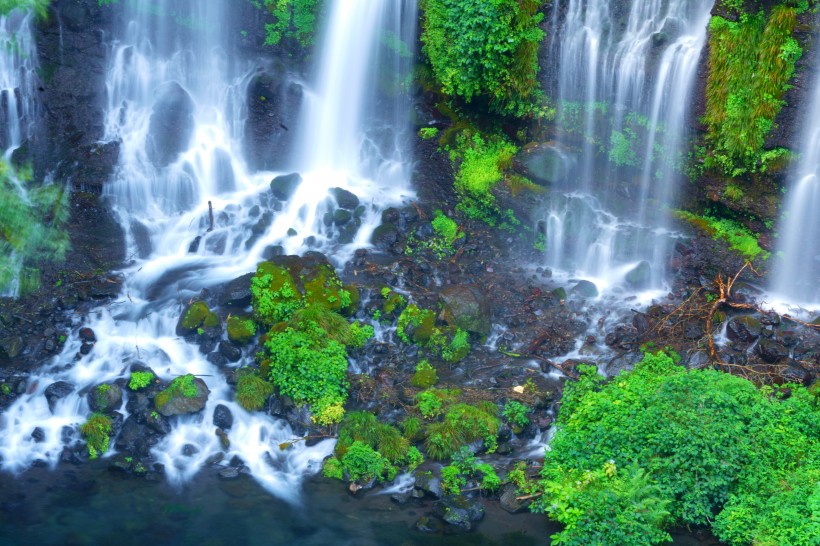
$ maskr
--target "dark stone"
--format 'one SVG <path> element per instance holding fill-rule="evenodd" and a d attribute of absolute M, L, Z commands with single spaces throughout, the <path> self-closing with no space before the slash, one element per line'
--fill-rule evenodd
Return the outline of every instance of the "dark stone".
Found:
<path fill-rule="evenodd" d="M 799 362 L 794 360 L 790 360 L 785 368 L 780 372 L 780 376 L 784 382 L 792 383 L 796 383 L 804 385 L 808 385 L 813 379 L 813 373 Z"/>
<path fill-rule="evenodd" d="M 141 423 L 137 414 L 132 414 L 124 422 L 116 439 L 115 446 L 117 450 L 122 451 L 138 456 L 147 456 L 150 452 L 152 445 L 152 438 L 144 423 Z"/>
<path fill-rule="evenodd" d="M 79 336 L 80 340 L 84 342 L 93 343 L 97 341 L 96 335 L 92 329 L 87 327 L 84 327 L 79 330 Z"/>
<path fill-rule="evenodd" d="M 351 192 L 342 188 L 334 187 L 329 190 L 330 195 L 334 198 L 338 206 L 343 209 L 347 209 L 349 211 L 353 211 L 359 206 L 360 202 L 359 198 Z"/>
<path fill-rule="evenodd" d="M 556 184 L 566 180 L 574 169 L 576 160 L 569 152 L 562 149 L 556 143 L 545 143 L 532 146 L 528 146 L 515 157 L 513 164 L 514 170 L 537 184 L 544 185 Z"/>
<path fill-rule="evenodd" d="M 48 386 L 44 391 L 44 395 L 48 402 L 49 408 L 53 413 L 54 406 L 58 400 L 64 398 L 75 391 L 75 386 L 70 383 L 63 381 L 58 381 Z"/>
<path fill-rule="evenodd" d="M 253 76 L 247 86 L 246 98 L 247 116 L 245 123 L 243 141 L 246 160 L 252 169 L 261 170 L 283 170 L 292 156 L 293 146 L 303 98 L 303 87 L 280 70 L 270 68 Z"/>
<path fill-rule="evenodd" d="M 213 419 L 214 425 L 224 430 L 230 430 L 233 424 L 233 416 L 229 408 L 223 404 L 219 404 L 214 408 Z"/>
<path fill-rule="evenodd" d="M 350 211 L 343 209 L 338 209 L 333 213 L 332 218 L 333 224 L 337 226 L 341 226 L 347 224 L 352 219 L 352 215 Z"/>
<path fill-rule="evenodd" d="M 250 289 L 251 281 L 255 273 L 249 273 L 232 280 L 226 284 L 223 297 L 221 299 L 222 304 L 231 306 L 244 307 L 250 305 L 252 296 Z"/>
<path fill-rule="evenodd" d="M 187 396 L 181 392 L 171 392 L 166 401 L 158 404 L 159 394 L 155 399 L 158 413 L 167 417 L 175 415 L 195 413 L 202 410 L 205 407 L 210 391 L 205 383 L 201 378 L 195 377 L 193 381 L 196 388 L 196 394 L 193 396 Z"/>
<path fill-rule="evenodd" d="M 465 531 L 470 531 L 474 523 L 478 522 L 484 517 L 485 511 L 484 507 L 480 500 L 467 498 L 462 496 L 455 497 L 446 497 L 434 503 L 433 508 L 433 514 L 453 526 Z"/>
<path fill-rule="evenodd" d="M 91 351 L 93 349 L 93 345 L 89 343 L 82 343 L 82 344 L 79 351 L 81 355 L 88 355 Z"/>
<path fill-rule="evenodd" d="M 275 197 L 283 201 L 289 200 L 295 192 L 302 180 L 300 173 L 291 173 L 284 175 L 280 175 L 276 177 L 271 181 L 270 186 L 272 192 Z"/>
<path fill-rule="evenodd" d="M 491 328 L 491 319 L 490 306 L 484 294 L 477 286 L 462 284 L 445 286 L 439 295 L 442 305 L 443 319 L 449 324 L 470 332 L 485 336 L 489 335 Z"/>
<path fill-rule="evenodd" d="M 222 340 L 219 345 L 219 351 L 228 361 L 232 362 L 236 362 L 240 360 L 242 355 L 242 352 L 240 348 L 236 347 L 233 343 Z"/>
<path fill-rule="evenodd" d="M 555 288 L 552 292 L 553 296 L 560 301 L 562 300 L 566 300 L 567 296 L 567 293 L 565 289 L 561 287 L 557 287 L 559 288 Z"/>
<path fill-rule="evenodd" d="M 6 357 L 11 358 L 16 358 L 22 353 L 25 347 L 25 344 L 22 337 L 13 335 L 11 336 L 7 336 L 0 339 L 0 354 L 5 353 Z"/>
<path fill-rule="evenodd" d="M 762 327 L 760 321 L 751 315 L 744 315 L 742 316 L 734 317 L 728 321 L 726 333 L 727 337 L 732 341 L 737 341 L 745 343 L 751 343 L 760 336 Z"/>
<path fill-rule="evenodd" d="M 40 427 L 36 427 L 31 434 L 31 438 L 37 443 L 42 443 L 45 439 L 45 431 Z"/>
<path fill-rule="evenodd" d="M 502 490 L 502 493 L 500 497 L 500 504 L 501 508 L 510 513 L 519 513 L 524 512 L 528 507 L 531 501 L 523 501 L 516 499 L 521 495 L 517 487 L 513 484 L 506 484 Z"/>
<path fill-rule="evenodd" d="M 231 480 L 239 478 L 240 474 L 240 469 L 235 467 L 229 467 L 223 469 L 218 472 L 219 479 L 227 480 Z"/>
<path fill-rule="evenodd" d="M 192 241 L 189 245 L 188 249 L 188 253 L 193 254 L 194 254 L 199 251 L 198 250 L 201 242 L 202 237 L 198 235 L 192 240 Z"/>
<path fill-rule="evenodd" d="M 580 280 L 570 291 L 570 293 L 586 299 L 590 299 L 598 297 L 599 293 L 597 288 L 595 284 L 589 281 L 585 280 Z"/>
<path fill-rule="evenodd" d="M 421 472 L 415 475 L 415 487 L 423 492 L 428 496 L 440 499 L 443 495 L 443 492 L 440 479 L 432 474 L 431 472 Z"/>
<path fill-rule="evenodd" d="M 188 148 L 194 129 L 193 113 L 195 108 L 194 103 L 188 92 L 178 82 L 168 82 L 157 88 L 157 99 L 154 104 L 149 123 L 149 129 L 146 138 L 146 152 L 153 163 L 158 167 L 164 167 L 174 162 L 180 153 Z"/>
<path fill-rule="evenodd" d="M 633 288 L 638 289 L 642 289 L 648 287 L 651 283 L 652 272 L 650 262 L 643 260 L 637 266 L 628 272 L 625 277 L 626 282 Z"/>
<path fill-rule="evenodd" d="M 377 249 L 385 251 L 389 250 L 391 246 L 397 242 L 399 238 L 399 232 L 395 225 L 391 223 L 383 223 L 376 228 L 372 233 L 370 241 Z"/>
<path fill-rule="evenodd" d="M 789 354 L 788 348 L 776 341 L 769 339 L 761 339 L 755 349 L 759 356 L 766 362 L 772 364 L 777 362 L 782 359 L 787 358 Z"/>
<path fill-rule="evenodd" d="M 228 359 L 224 355 L 219 352 L 212 352 L 207 354 L 206 360 L 212 364 L 218 367 L 223 367 L 228 365 Z"/>
<path fill-rule="evenodd" d="M 184 445 L 182 450 L 182 454 L 187 457 L 191 457 L 195 455 L 200 452 L 199 448 L 194 445 L 190 444 L 185 444 L 187 445 Z"/>
<path fill-rule="evenodd" d="M 88 393 L 87 398 L 89 405 L 92 411 L 104 413 L 110 412 L 119 408 L 122 403 L 122 390 L 118 384 L 104 384 L 94 388 Z"/>

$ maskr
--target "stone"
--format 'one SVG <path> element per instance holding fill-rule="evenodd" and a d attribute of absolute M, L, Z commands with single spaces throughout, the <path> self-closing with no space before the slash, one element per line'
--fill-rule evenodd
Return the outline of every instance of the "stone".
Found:
<path fill-rule="evenodd" d="M 566 300 L 567 296 L 567 294 L 566 290 L 562 287 L 557 287 L 559 288 L 555 288 L 552 292 L 553 296 L 560 301 L 562 300 Z"/>
<path fill-rule="evenodd" d="M 440 498 L 443 496 L 443 492 L 440 479 L 432 474 L 431 472 L 421 472 L 415 475 L 415 487 L 423 492 L 427 496 L 436 498 Z"/>
<path fill-rule="evenodd" d="M 576 285 L 571 288 L 570 293 L 573 295 L 586 299 L 598 298 L 599 292 L 595 284 L 590 281 L 584 280 L 580 280 Z"/>
<path fill-rule="evenodd" d="M 766 362 L 772 364 L 777 362 L 782 359 L 787 358 L 789 354 L 788 348 L 776 341 L 769 339 L 761 339 L 755 348 L 755 350 L 760 357 Z"/>
<path fill-rule="evenodd" d="M 799 362 L 794 360 L 789 360 L 787 365 L 779 374 L 783 381 L 787 383 L 796 383 L 804 385 L 808 385 L 813 379 L 813 373 Z"/>
<path fill-rule="evenodd" d="M 372 233 L 370 241 L 377 249 L 385 251 L 389 250 L 391 246 L 397 242 L 399 238 L 399 232 L 395 225 L 391 223 L 383 223 L 376 228 Z"/>
<path fill-rule="evenodd" d="M 470 531 L 475 523 L 483 519 L 485 512 L 484 506 L 479 500 L 460 496 L 452 497 L 448 496 L 434 503 L 433 508 L 433 514 L 447 523 L 464 531 Z"/>
<path fill-rule="evenodd" d="M 347 224 L 352 218 L 352 214 L 350 211 L 343 209 L 337 209 L 332 216 L 332 220 L 333 224 L 337 226 L 341 226 Z"/>
<path fill-rule="evenodd" d="M 272 192 L 275 197 L 283 201 L 287 201 L 291 198 L 302 181 L 302 176 L 298 173 L 291 173 L 284 175 L 280 175 L 276 177 L 271 181 L 270 186 Z"/>
<path fill-rule="evenodd" d="M 762 326 L 759 320 L 750 315 L 736 316 L 727 322 L 726 336 L 732 341 L 737 341 L 745 343 L 750 343 L 760 337 Z"/>
<path fill-rule="evenodd" d="M 162 168 L 174 162 L 180 154 L 188 148 L 194 129 L 194 104 L 193 100 L 186 90 L 177 82 L 167 82 L 157 89 L 158 98 L 154 104 L 149 123 L 148 133 L 146 137 L 146 152 L 153 163 L 158 167 Z"/>
<path fill-rule="evenodd" d="M 199 329 L 213 329 L 219 326 L 220 322 L 219 317 L 215 314 L 211 312 L 207 304 L 201 301 L 195 301 L 187 305 L 180 316 L 176 328 L 176 333 L 179 337 L 199 333 Z"/>
<path fill-rule="evenodd" d="M 334 187 L 329 190 L 330 195 L 333 197 L 339 207 L 346 210 L 351 211 L 355 210 L 360 204 L 359 198 L 351 192 L 342 188 Z"/>
<path fill-rule="evenodd" d="M 219 478 L 225 480 L 231 480 L 239 478 L 240 474 L 240 469 L 235 467 L 229 467 L 219 471 L 218 474 Z"/>
<path fill-rule="evenodd" d="M 442 317 L 448 324 L 486 337 L 491 331 L 491 319 L 490 306 L 485 296 L 477 286 L 460 284 L 446 286 L 439 295 L 442 306 Z"/>
<path fill-rule="evenodd" d="M 228 407 L 222 404 L 218 404 L 215 408 L 213 414 L 213 424 L 223 430 L 228 430 L 232 427 L 234 419 L 232 413 Z"/>
<path fill-rule="evenodd" d="M 302 85 L 283 71 L 269 66 L 252 76 L 246 88 L 245 104 L 247 111 L 244 127 L 243 145 L 245 158 L 252 170 L 280 171 L 286 167 L 291 157 L 304 94 Z"/>
<path fill-rule="evenodd" d="M 531 501 L 521 501 L 516 498 L 521 495 L 517 487 L 513 484 L 506 484 L 503 489 L 499 500 L 501 508 L 510 513 L 520 513 L 526 511 Z"/>
<path fill-rule="evenodd" d="M 651 266 L 648 261 L 644 260 L 628 272 L 625 277 L 625 280 L 630 287 L 637 289 L 647 288 L 651 283 L 652 273 Z"/>
<path fill-rule="evenodd" d="M 58 381 L 51 384 L 45 389 L 44 394 L 48 402 L 49 408 L 53 414 L 54 407 L 57 401 L 71 394 L 75 389 L 74 385 L 65 381 Z"/>
<path fill-rule="evenodd" d="M 189 376 L 183 376 L 178 378 L 167 388 L 155 396 L 155 405 L 158 412 L 166 417 L 176 415 L 195 413 L 202 410 L 205 406 L 210 392 L 204 381 L 200 378 Z M 188 392 L 188 387 L 192 387 L 192 392 Z M 190 381 L 190 385 L 184 386 Z M 192 379 L 185 379 L 188 377 L 192 377 Z"/>
<path fill-rule="evenodd" d="M 252 295 L 250 290 L 251 280 L 255 273 L 248 273 L 232 280 L 225 285 L 223 294 L 220 301 L 223 305 L 241 307 L 245 307 L 251 304 Z"/>
<path fill-rule="evenodd" d="M 84 327 L 79 330 L 79 337 L 82 342 L 90 343 L 94 343 L 98 340 L 92 328 Z"/>
<path fill-rule="evenodd" d="M 514 158 L 513 169 L 538 185 L 552 185 L 565 181 L 575 167 L 575 157 L 555 143 L 548 142 L 528 146 Z"/>
<path fill-rule="evenodd" d="M 113 411 L 119 408 L 122 403 L 122 390 L 118 384 L 101 384 L 92 389 L 87 396 L 89 407 L 96 412 L 105 413 Z"/>
<path fill-rule="evenodd" d="M 13 335 L 11 336 L 7 336 L 0 339 L 0 357 L 4 352 L 7 358 L 16 358 L 23 352 L 25 345 L 22 337 Z"/>
<path fill-rule="evenodd" d="M 40 427 L 36 427 L 31 433 L 31 437 L 35 443 L 42 443 L 45 439 L 45 433 L 44 429 Z"/>
<path fill-rule="evenodd" d="M 241 349 L 232 343 L 222 340 L 219 345 L 219 353 L 223 355 L 229 362 L 237 362 L 241 359 L 242 353 Z"/>

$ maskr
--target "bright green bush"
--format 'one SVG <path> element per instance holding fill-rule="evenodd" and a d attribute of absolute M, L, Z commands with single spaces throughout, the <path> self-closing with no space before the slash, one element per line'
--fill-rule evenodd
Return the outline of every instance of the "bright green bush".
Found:
<path fill-rule="evenodd" d="M 527 415 L 531 410 L 525 405 L 517 401 L 513 400 L 507 402 L 504 407 L 502 413 L 503 417 L 510 423 L 518 427 L 524 427 L 528 425 L 530 421 Z"/>
<path fill-rule="evenodd" d="M 236 400 L 239 405 L 249 412 L 258 411 L 263 409 L 268 398 L 273 392 L 273 386 L 268 382 L 261 378 L 253 372 L 246 372 L 238 376 L 236 390 Z"/>
<path fill-rule="evenodd" d="M 84 424 L 80 425 L 80 432 L 87 443 L 87 448 L 90 459 L 95 459 L 99 456 L 105 454 L 109 447 L 110 436 L 112 429 L 112 420 L 107 416 L 100 413 L 93 413 Z"/>
<path fill-rule="evenodd" d="M 558 430 L 546 454 L 540 487 L 543 494 L 532 506 L 537 511 L 543 511 L 567 525 L 567 531 L 555 537 L 562 544 L 616 543 L 621 544 L 658 544 L 664 540 L 663 528 L 668 524 L 711 525 L 716 535 L 733 546 L 763 544 L 794 546 L 817 544 L 820 539 L 820 415 L 816 398 L 800 386 L 791 386 L 788 391 L 756 387 L 747 380 L 713 370 L 684 370 L 666 353 L 647 354 L 634 370 L 606 381 L 589 366 L 580 367 L 581 379 L 566 390 L 557 424 Z M 616 538 L 612 543 L 600 538 L 604 533 Z"/>
<path fill-rule="evenodd" d="M 128 386 L 131 390 L 138 390 L 142 389 L 146 387 L 153 381 L 155 376 L 152 372 L 148 371 L 136 371 L 131 374 Z"/>
<path fill-rule="evenodd" d="M 423 0 L 422 5 L 424 12 L 422 37 L 423 47 L 435 75 L 445 94 L 459 97 L 468 103 L 475 100 L 487 103 L 492 111 L 505 115 L 523 115 L 532 113 L 539 105 L 541 96 L 537 74 L 538 69 L 537 56 L 538 46 L 545 33 L 538 27 L 544 15 L 538 12 L 541 2 L 533 0 Z"/>
<path fill-rule="evenodd" d="M 389 481 L 396 477 L 397 469 L 391 465 L 389 461 L 371 447 L 361 442 L 355 441 L 348 449 L 341 460 L 342 466 L 349 474 L 351 481 L 364 483 L 373 480 L 381 481 L 386 477 Z"/>
<path fill-rule="evenodd" d="M 34 11 L 38 17 L 45 18 L 47 14 L 47 9 L 50 3 L 50 0 L 0 0 L 0 15 L 6 15 L 14 9 L 28 10 L 30 9 Z"/>
<path fill-rule="evenodd" d="M 265 24 L 266 34 L 265 45 L 278 45 L 283 38 L 293 39 L 303 46 L 312 45 L 315 39 L 318 15 L 323 3 L 322 0 L 264 0 L 264 5 L 274 18 L 274 22 Z"/>
<path fill-rule="evenodd" d="M 462 447 L 475 441 L 482 440 L 488 452 L 494 451 L 497 446 L 496 438 L 500 424 L 495 405 L 488 402 L 481 402 L 475 405 L 456 403 L 449 406 L 442 421 L 429 424 L 425 430 L 425 446 L 429 458 L 436 460 L 442 460 L 450 457 Z M 430 389 L 435 394 L 443 392 L 435 389 Z M 421 399 L 418 405 L 421 411 L 422 405 Z"/>
<path fill-rule="evenodd" d="M 749 260 L 757 258 L 768 259 L 770 253 L 762 249 L 759 245 L 757 237 L 748 229 L 734 221 L 726 218 L 719 219 L 708 216 L 700 216 L 684 211 L 679 211 L 678 215 L 704 231 L 716 239 L 722 239 L 728 242 L 729 246 Z"/>

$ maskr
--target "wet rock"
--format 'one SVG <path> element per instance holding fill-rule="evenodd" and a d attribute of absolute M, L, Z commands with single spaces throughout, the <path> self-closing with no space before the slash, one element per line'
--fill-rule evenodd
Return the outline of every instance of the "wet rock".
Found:
<path fill-rule="evenodd" d="M 709 354 L 705 351 L 697 351 L 692 353 L 685 362 L 686 367 L 689 369 L 694 369 L 705 368 L 710 363 L 710 359 Z"/>
<path fill-rule="evenodd" d="M 254 170 L 281 170 L 287 167 L 287 162 L 291 157 L 303 96 L 302 86 L 283 72 L 274 68 L 269 68 L 254 75 L 248 83 L 245 102 L 247 110 L 247 117 L 245 122 L 243 143 L 246 160 Z"/>
<path fill-rule="evenodd" d="M 88 403 L 92 411 L 104 413 L 110 412 L 119 408 L 122 403 L 122 390 L 118 384 L 101 384 L 90 391 L 87 396 Z"/>
<path fill-rule="evenodd" d="M 439 527 L 440 525 L 437 520 L 432 519 L 426 516 L 421 516 L 416 522 L 414 526 L 417 531 L 428 533 L 436 533 L 440 531 Z"/>
<path fill-rule="evenodd" d="M 429 472 L 421 472 L 415 475 L 415 487 L 421 491 L 427 496 L 433 497 L 439 499 L 443 496 L 443 492 L 440 479 Z"/>
<path fill-rule="evenodd" d="M 585 280 L 580 280 L 576 285 L 571 288 L 570 293 L 581 298 L 590 299 L 598 297 L 599 293 L 597 288 L 595 284 L 589 281 Z"/>
<path fill-rule="evenodd" d="M 566 300 L 567 296 L 567 293 L 565 289 L 561 287 L 558 287 L 552 291 L 552 293 L 555 298 L 560 301 L 562 300 Z"/>
<path fill-rule="evenodd" d="M 118 451 L 126 452 L 138 456 L 148 456 L 153 443 L 152 435 L 149 432 L 144 423 L 141 423 L 138 414 L 132 414 L 124 422 L 116 439 L 115 446 Z"/>
<path fill-rule="evenodd" d="M 4 353 L 7 358 L 16 358 L 22 353 L 25 347 L 24 340 L 19 336 L 11 335 L 13 336 L 6 336 L 0 339 L 0 355 L 1 357 Z"/>
<path fill-rule="evenodd" d="M 795 383 L 807 385 L 812 381 L 813 377 L 812 372 L 799 362 L 792 360 L 790 360 L 785 368 L 780 372 L 780 376 L 783 382 Z"/>
<path fill-rule="evenodd" d="M 736 341 L 746 343 L 750 343 L 757 339 L 761 333 L 762 326 L 759 320 L 750 315 L 734 317 L 727 322 L 726 336 L 732 341 Z"/>
<path fill-rule="evenodd" d="M 445 287 L 439 295 L 442 305 L 442 315 L 444 320 L 452 326 L 456 326 L 464 330 L 478 334 L 485 337 L 490 333 L 491 323 L 490 306 L 485 296 L 477 286 L 460 284 Z"/>
<path fill-rule="evenodd" d="M 93 347 L 93 345 L 89 343 L 82 343 L 79 352 L 82 355 L 87 355 L 92 351 Z"/>
<path fill-rule="evenodd" d="M 154 104 L 149 123 L 149 129 L 146 138 L 146 152 L 153 163 L 160 168 L 166 166 L 175 161 L 179 154 L 188 148 L 194 127 L 193 113 L 194 109 L 194 102 L 186 90 L 176 82 L 169 82 L 162 85 L 157 91 L 158 98 Z"/>
<path fill-rule="evenodd" d="M 400 505 L 405 505 L 411 500 L 412 496 L 411 492 L 405 492 L 395 493 L 391 495 L 390 500 Z"/>
<path fill-rule="evenodd" d="M 235 467 L 229 467 L 219 471 L 218 474 L 219 478 L 225 480 L 231 480 L 238 479 L 240 475 L 240 469 Z"/>
<path fill-rule="evenodd" d="M 651 277 L 652 275 L 651 266 L 648 261 L 645 260 L 640 262 L 637 266 L 628 272 L 625 277 L 627 284 L 636 289 L 640 289 L 648 287 L 651 283 Z"/>
<path fill-rule="evenodd" d="M 161 415 L 168 416 L 195 413 L 202 410 L 205 406 L 210 392 L 204 381 L 200 378 L 195 377 L 190 380 L 192 383 L 192 390 L 189 392 L 188 388 L 180 386 L 174 387 L 174 384 L 156 395 L 155 400 L 155 405 L 158 411 Z"/>
<path fill-rule="evenodd" d="M 200 330 L 211 329 L 218 327 L 220 323 L 219 318 L 216 314 L 212 313 L 205 302 L 200 301 L 196 301 L 187 305 L 184 309 L 178 321 L 176 328 L 176 335 L 183 336 L 199 333 Z"/>
<path fill-rule="evenodd" d="M 41 427 L 37 427 L 31 432 L 31 437 L 35 443 L 42 443 L 45 439 L 45 431 Z"/>
<path fill-rule="evenodd" d="M 332 223 L 337 226 L 342 226 L 348 223 L 352 218 L 352 212 L 342 209 L 337 209 L 332 216 Z"/>
<path fill-rule="evenodd" d="M 218 352 L 212 352 L 207 354 L 206 360 L 212 364 L 218 367 L 223 367 L 228 365 L 228 360 L 222 353 Z"/>
<path fill-rule="evenodd" d="M 233 424 L 233 416 L 229 408 L 223 404 L 219 404 L 214 408 L 213 419 L 214 425 L 224 430 L 230 430 Z"/>
<path fill-rule="evenodd" d="M 287 201 L 291 198 L 302 181 L 302 176 L 298 173 L 291 173 L 284 175 L 280 175 L 276 177 L 271 181 L 270 186 L 272 192 L 275 197 L 283 201 Z"/>
<path fill-rule="evenodd" d="M 383 223 L 374 230 L 371 236 L 370 242 L 378 249 L 384 251 L 388 251 L 399 239 L 399 232 L 395 225 L 391 223 Z"/>
<path fill-rule="evenodd" d="M 84 327 L 79 330 L 79 338 L 82 342 L 93 343 L 97 342 L 97 338 L 92 328 Z"/>
<path fill-rule="evenodd" d="M 641 361 L 644 355 L 639 351 L 632 351 L 625 354 L 617 356 L 608 363 L 606 367 L 606 373 L 607 377 L 614 377 L 625 371 L 631 371 L 637 363 Z"/>
<path fill-rule="evenodd" d="M 188 253 L 193 254 L 197 253 L 199 249 L 199 248 L 202 238 L 201 236 L 197 235 L 192 241 L 189 245 L 188 249 Z"/>
<path fill-rule="evenodd" d="M 789 356 L 788 348 L 776 341 L 764 338 L 760 340 L 755 349 L 758 355 L 766 362 L 771 364 L 776 362 Z"/>
<path fill-rule="evenodd" d="M 360 202 L 359 198 L 351 192 L 342 188 L 334 187 L 329 190 L 330 195 L 334 198 L 337 204 L 341 209 L 345 209 L 349 211 L 353 211 L 359 206 Z"/>
<path fill-rule="evenodd" d="M 523 512 L 529 507 L 531 501 L 522 501 L 517 499 L 520 494 L 517 487 L 513 484 L 506 484 L 503 489 L 500 498 L 500 504 L 501 508 L 508 512 L 513 514 Z"/>
<path fill-rule="evenodd" d="M 605 337 L 605 342 L 607 346 L 629 350 L 635 348 L 639 343 L 639 331 L 631 324 L 620 324 L 615 327 L 613 331 L 608 332 Z"/>
<path fill-rule="evenodd" d="M 54 406 L 60 399 L 64 398 L 75 391 L 75 386 L 65 381 L 58 381 L 45 388 L 44 395 L 46 398 L 50 409 L 53 413 Z"/>
<path fill-rule="evenodd" d="M 575 157 L 554 142 L 526 146 L 524 150 L 515 157 L 513 167 L 516 171 L 537 184 L 544 185 L 550 185 L 558 183 L 566 179 L 573 170 L 575 163 Z"/>
<path fill-rule="evenodd" d="M 225 287 L 224 292 L 219 301 L 224 305 L 243 307 L 250 305 L 252 296 L 250 289 L 251 281 L 255 273 L 249 273 L 232 280 Z"/>
<path fill-rule="evenodd" d="M 456 497 L 446 497 L 434 503 L 433 508 L 433 514 L 453 526 L 465 531 L 470 531 L 475 523 L 479 521 L 484 517 L 485 511 L 483 504 L 479 500 L 460 496 Z"/>

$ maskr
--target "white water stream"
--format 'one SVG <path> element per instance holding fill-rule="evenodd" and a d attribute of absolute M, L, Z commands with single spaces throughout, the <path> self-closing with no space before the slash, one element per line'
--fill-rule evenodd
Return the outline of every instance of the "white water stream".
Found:
<path fill-rule="evenodd" d="M 556 187 L 545 216 L 546 265 L 608 286 L 623 283 L 624 275 L 644 260 L 650 267 L 649 287 L 662 288 L 671 241 L 677 236 L 668 229 L 667 208 L 673 205 L 679 178 L 679 166 L 687 132 L 686 122 L 697 65 L 704 45 L 713 0 L 630 0 L 627 13 L 617 13 L 607 0 L 567 0 L 555 2 L 552 23 L 554 30 L 549 49 L 559 67 L 553 94 L 559 100 L 559 115 L 565 134 L 572 132 L 583 142 L 574 155 L 562 158 L 568 176 Z M 629 165 L 633 170 L 616 169 L 614 164 Z M 618 162 L 606 162 L 607 154 Z"/>
<path fill-rule="evenodd" d="M 175 326 L 183 305 L 206 289 L 253 271 L 271 246 L 279 245 L 288 253 L 322 250 L 336 265 L 344 262 L 355 248 L 366 246 L 384 208 L 401 204 L 412 195 L 409 186 L 409 165 L 402 148 L 410 104 L 398 93 L 398 103 L 372 93 L 381 70 L 401 78 L 412 62 L 385 45 L 384 34 L 414 44 L 416 9 L 414 1 L 338 0 L 329 3 L 326 36 L 320 40 L 316 84 L 308 84 L 301 143 L 294 165 L 304 179 L 289 202 L 277 203 L 268 185 L 277 172 L 249 172 L 243 160 L 244 87 L 256 67 L 252 60 L 242 60 L 231 47 L 239 31 L 231 28 L 232 0 L 157 0 L 147 10 L 144 4 L 131 0 L 120 4 L 127 26 L 115 32 L 108 81 L 107 139 L 122 139 L 120 164 L 106 191 L 125 229 L 132 263 L 123 271 L 125 282 L 119 302 L 97 310 L 87 323 L 99 338 L 90 355 L 73 362 L 81 342 L 72 334 L 60 356 L 31 376 L 28 389 L 0 419 L 0 468 L 17 472 L 40 460 L 56 466 L 64 446 L 80 439 L 77 428 L 90 414 L 84 394 L 98 384 L 129 377 L 131 363 L 148 364 L 164 381 L 190 372 L 202 376 L 212 393 L 202 413 L 175 419 L 172 432 L 151 450 L 171 481 L 182 482 L 191 478 L 221 447 L 214 433 L 213 412 L 218 403 L 229 407 L 234 417 L 226 460 L 240 456 L 256 480 L 277 497 L 296 501 L 303 476 L 319 470 L 322 459 L 332 451 L 335 442 L 328 439 L 308 448 L 302 441 L 283 451 L 279 446 L 295 436 L 286 422 L 260 412 L 249 413 L 233 402 L 232 390 L 221 373 L 196 346 L 175 335 Z M 322 220 L 332 203 L 327 190 L 337 186 L 357 194 L 365 208 L 353 243 L 342 246 Z M 68 381 L 77 389 L 49 409 L 43 391 L 55 381 Z M 30 435 L 35 427 L 42 427 L 45 439 L 37 443 Z M 209 232 L 208 202 L 213 206 L 215 223 Z"/>

